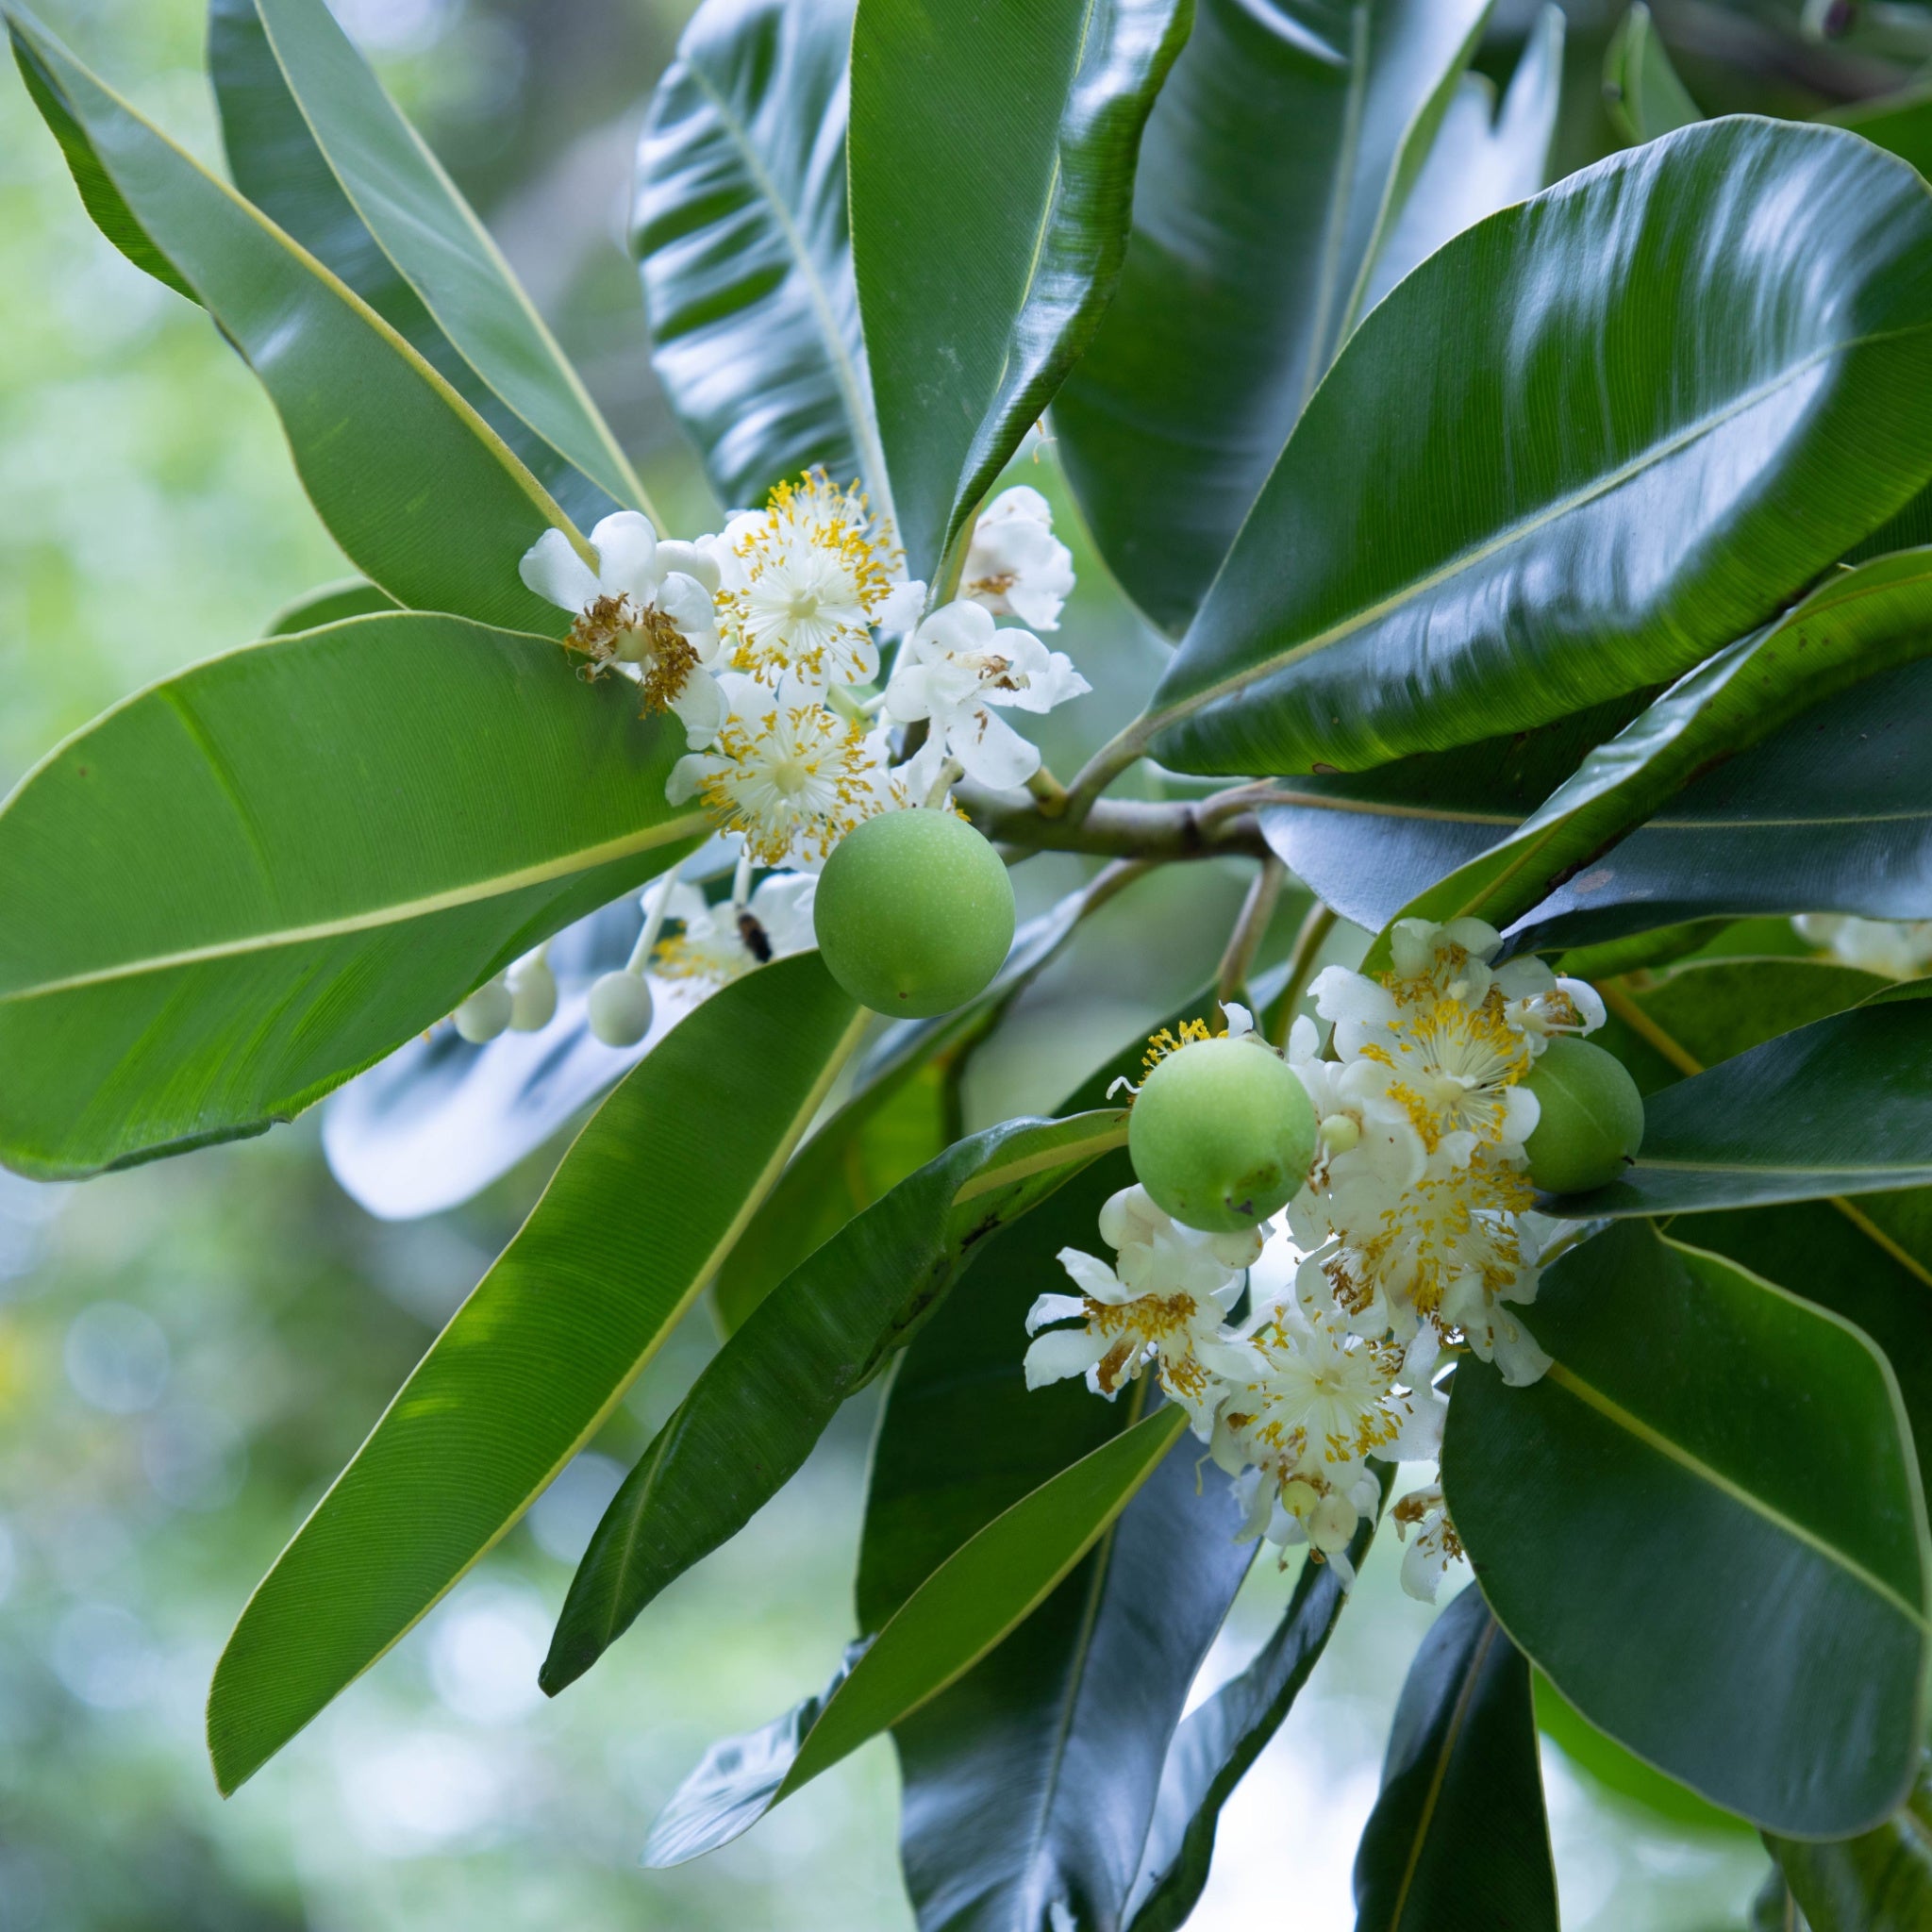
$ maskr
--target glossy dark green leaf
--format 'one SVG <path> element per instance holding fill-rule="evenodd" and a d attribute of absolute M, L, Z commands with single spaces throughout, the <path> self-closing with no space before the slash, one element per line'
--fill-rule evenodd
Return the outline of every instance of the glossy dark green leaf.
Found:
<path fill-rule="evenodd" d="M 824 1690 L 807 1698 L 758 1729 L 714 1743 L 654 1822 L 641 1860 L 647 1867 L 665 1868 L 689 1861 L 741 1835 L 769 1809 L 805 1736 L 864 1652 L 869 1639 L 851 1644 Z"/>
<path fill-rule="evenodd" d="M 1359 1842 L 1354 1874 L 1357 1932 L 1557 1932 L 1557 1903 L 1527 1662 L 1497 1623 L 1478 1587 L 1463 1589 L 1429 1628 L 1411 1666 L 1394 1714 L 1378 1798 Z"/>
<path fill-rule="evenodd" d="M 475 985 L 556 928 L 652 875 L 707 828 L 703 817 L 667 805 L 663 783 L 684 740 L 638 715 L 627 687 L 583 685 L 554 643 L 433 614 L 368 616 L 218 657 L 139 693 L 48 756 L 0 810 L 0 1157 L 37 1175 L 73 1174 L 258 1130 L 292 1115 L 450 1010 Z"/>
<path fill-rule="evenodd" d="M 672 1580 L 739 1531 L 799 1468 L 840 1407 L 891 1362 L 976 1259 L 989 1237 L 1031 1209 L 1088 1162 L 1124 1143 L 1124 1115 L 1116 1110 L 1058 1122 L 1015 1121 L 964 1140 L 859 1215 L 768 1295 L 708 1367 L 621 1487 L 591 1541 L 560 1615 L 540 1682 L 553 1695 L 584 1673 Z"/>
<path fill-rule="evenodd" d="M 353 617 L 381 613 L 397 608 L 392 599 L 365 580 L 351 578 L 320 588 L 290 602 L 273 614 L 263 628 L 264 638 L 291 635 Z"/>
<path fill-rule="evenodd" d="M 954 1012 L 932 1019 L 897 1021 L 883 1026 L 856 1058 L 851 1093 L 807 1142 L 753 1222 L 718 1278 L 713 1301 L 727 1334 L 740 1325 L 773 1288 L 876 1195 L 862 1198 L 851 1170 L 857 1156 L 867 1186 L 874 1182 L 874 1163 L 863 1158 L 868 1142 L 875 1143 L 882 1115 L 925 1117 L 938 1128 L 939 1095 L 928 1087 L 924 1106 L 916 1091 L 925 1071 L 944 1064 L 991 1029 L 1009 1003 L 1052 961 L 1071 938 L 1089 901 L 1085 891 L 1069 894 L 1018 930 L 1006 962 L 984 991 Z M 894 1185 L 931 1157 L 903 1142 L 901 1152 L 884 1169 L 885 1185 Z M 934 1153 L 953 1136 L 945 1135 L 929 1152 Z"/>
<path fill-rule="evenodd" d="M 1135 736 L 1170 766 L 1212 773 L 1300 772 L 1316 760 L 1349 769 L 1524 728 L 1674 676 L 1765 621 L 1844 549 L 1914 493 L 1932 464 L 1932 197 L 1902 164 L 1838 130 L 1742 119 L 1705 124 L 1617 156 L 1455 237 L 1364 319 L 1304 415 Z"/>
<path fill-rule="evenodd" d="M 1095 338 L 1054 403 L 1059 450 L 1103 555 L 1130 593 L 1157 622 L 1179 630 L 1191 618 L 1305 405 L 1359 311 L 1373 257 L 1407 200 L 1489 8 L 1488 0 L 1197 0 L 1191 34 L 1149 118 L 1134 193 L 1132 233 L 1118 290 Z"/>
<path fill-rule="evenodd" d="M 1585 905 L 1622 898 L 1632 889 L 1618 882 L 1617 840 L 1656 813 L 1674 821 L 1674 796 L 1701 773 L 1790 726 L 1786 738 L 1758 763 L 1776 763 L 1793 747 L 1808 754 L 1832 725 L 1814 708 L 1885 670 L 1932 654 L 1932 550 L 1918 549 L 1838 574 L 1767 629 L 1728 648 L 1680 680 L 1598 750 L 1511 834 L 1410 901 L 1407 915 L 1441 920 L 1473 914 L 1503 929 L 1543 901 L 1552 886 L 1589 869 L 1590 885 L 1574 888 Z M 1722 900 L 1692 901 L 1692 891 L 1722 894 L 1727 848 L 1700 840 L 1692 877 L 1679 882 L 1673 911 L 1645 923 L 1669 924 L 1699 913 L 1739 910 Z M 1759 831 L 1786 880 L 1802 861 L 1783 824 Z M 1715 789 L 1727 791 L 1740 782 L 1734 769 L 1714 776 Z M 1757 905 L 1771 887 L 1762 868 L 1753 871 Z"/>
<path fill-rule="evenodd" d="M 475 411 L 378 314 L 266 217 L 200 166 L 18 10 L 7 10 L 15 55 L 36 101 L 71 153 L 82 146 L 81 179 L 109 184 L 117 200 L 247 360 L 280 414 L 299 475 L 319 514 L 352 563 L 404 607 L 448 611 L 487 624 L 560 636 L 563 617 L 522 585 L 519 559 L 546 528 L 566 525 L 562 510 Z"/>
<path fill-rule="evenodd" d="M 910 574 L 927 580 L 1091 336 L 1120 272 L 1129 224 L 1136 154 L 1152 102 L 1188 31 L 1183 0 L 1027 0 L 1027 4 L 966 8 L 933 0 L 859 0 L 852 49 L 850 183 L 854 260 L 878 421 Z"/>
<path fill-rule="evenodd" d="M 675 59 L 654 96 L 640 152 L 633 227 L 657 372 L 674 409 L 704 457 L 715 492 L 727 507 L 759 504 L 774 482 L 821 463 L 837 480 L 862 479 L 876 508 L 891 516 L 893 503 L 874 416 L 859 325 L 847 224 L 845 142 L 853 0 L 707 0 L 685 31 Z"/>
<path fill-rule="evenodd" d="M 1652 1094 L 1645 1103 L 1646 1124 L 1641 1154 L 1621 1179 L 1599 1191 L 1565 1199 L 1565 1211 L 1581 1217 L 1668 1214 L 1917 1188 L 1932 1182 L 1932 999 L 1869 1005 L 1815 1022 Z"/>
<path fill-rule="evenodd" d="M 598 1427 L 698 1293 L 789 1156 L 865 1022 L 811 954 L 749 974 L 706 1003 L 630 1074 L 577 1139 L 527 1223 L 468 1299 L 250 1600 L 217 1668 L 208 1704 L 208 1736 L 218 1784 L 231 1791 L 406 1633 L 501 1538 Z"/>
<path fill-rule="evenodd" d="M 1758 1835 L 1748 1822 L 1720 1807 L 1636 1757 L 1588 1722 L 1540 1672 L 1534 1674 L 1533 1692 L 1539 1731 L 1560 1749 L 1565 1758 L 1603 1791 L 1665 1824 L 1674 1833 L 1717 1834 L 1756 1840 Z"/>
<path fill-rule="evenodd" d="M 1764 740 L 1695 780 L 1633 833 L 1589 861 L 1510 930 L 1516 949 L 1587 944 L 1693 917 L 1841 911 L 1875 918 L 1916 918 L 1932 915 L 1932 777 L 1917 750 L 1932 708 L 1932 663 L 1899 665 L 1821 702 Z"/>
<path fill-rule="evenodd" d="M 1897 1384 L 1879 1351 L 1853 1326 L 1712 1255 L 1679 1246 L 1633 1222 L 1585 1240 L 1545 1275 L 1530 1324 L 1555 1366 L 1528 1389 L 1507 1389 L 1493 1369 L 1469 1358 L 1459 1364 L 1443 1452 L 1448 1503 L 1485 1594 L 1510 1636 L 1590 1721 L 1671 1775 L 1768 1829 L 1810 1836 L 1854 1833 L 1878 1823 L 1904 1796 L 1921 1748 L 1927 1641 L 1925 1510 Z"/>
<path fill-rule="evenodd" d="M 1774 1838 L 1768 1840 L 1791 1894 L 1814 1932 L 1919 1932 L 1932 1923 L 1932 1759 L 1925 1760 L 1910 1794 L 1899 1810 L 1871 1832 L 1847 1840 L 1823 1843 Z"/>
<path fill-rule="evenodd" d="M 257 13 L 285 84 L 353 209 L 466 361 L 511 410 L 615 501 L 630 508 L 647 508 L 637 477 L 590 397 L 487 231 L 419 135 L 405 120 L 323 0 L 253 0 Z"/>
<path fill-rule="evenodd" d="M 1637 0 L 1618 25 L 1605 56 L 1604 94 L 1610 121 L 1627 142 L 1641 144 L 1702 120 L 1703 114 L 1676 74 L 1647 6 Z"/>
<path fill-rule="evenodd" d="M 1184 1720 L 1169 1750 L 1127 1915 L 1128 1932 L 1176 1932 L 1193 1910 L 1208 1882 L 1221 1809 L 1281 1724 L 1317 1663 L 1347 1598 L 1333 1566 L 1307 1561 L 1280 1620 L 1251 1662 Z M 1357 1573 L 1373 1540 L 1375 1524 L 1364 1523 L 1347 1553 Z"/>
<path fill-rule="evenodd" d="M 209 0 L 208 58 L 232 180 L 250 201 L 374 308 L 490 425 L 579 526 L 586 528 L 620 504 L 550 444 L 503 401 L 462 356 L 371 231 L 330 166 L 287 79 L 254 0 Z"/>
<path fill-rule="evenodd" d="M 1366 312 L 1416 265 L 1455 235 L 1500 208 L 1527 199 L 1549 184 L 1552 143 L 1557 130 L 1563 84 L 1565 17 L 1556 0 L 1547 0 L 1532 23 L 1507 87 L 1501 95 L 1486 74 L 1459 73 L 1419 175 L 1376 249 L 1358 312 Z M 1427 113 L 1418 118 L 1417 134 L 1429 125 Z"/>
<path fill-rule="evenodd" d="M 1781 1873 L 1774 1864 L 1764 1883 L 1754 1896 L 1749 1909 L 1747 1932 L 1812 1932 L 1790 1894 Z"/>

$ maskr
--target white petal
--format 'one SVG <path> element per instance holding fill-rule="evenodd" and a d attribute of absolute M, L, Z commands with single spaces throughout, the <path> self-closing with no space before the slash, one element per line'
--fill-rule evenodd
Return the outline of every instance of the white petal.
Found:
<path fill-rule="evenodd" d="M 902 653 L 888 682 L 885 696 L 885 708 L 888 715 L 898 722 L 908 723 L 930 717 L 931 706 L 927 667 L 920 661 L 911 661 Z"/>
<path fill-rule="evenodd" d="M 546 530 L 522 558 L 519 568 L 522 580 L 535 594 L 566 610 L 576 613 L 596 600 L 599 593 L 598 578 L 579 556 L 563 530 L 553 528 Z"/>
<path fill-rule="evenodd" d="M 1603 1027 L 1607 1018 L 1605 1003 L 1594 988 L 1582 980 L 1562 976 L 1557 980 L 1557 989 L 1568 996 L 1576 1008 L 1582 1023 L 1582 1031 L 1587 1034 Z"/>
<path fill-rule="evenodd" d="M 980 708 L 963 730 L 957 727 L 947 732 L 948 746 L 974 782 L 994 790 L 1007 790 L 1022 784 L 1039 769 L 1041 759 L 1040 750 L 995 713 Z"/>
<path fill-rule="evenodd" d="M 692 753 L 678 759 L 668 777 L 666 785 L 666 800 L 675 805 L 687 803 L 700 792 L 712 774 L 715 760 L 702 754 Z"/>
<path fill-rule="evenodd" d="M 916 645 L 962 654 L 972 654 L 990 648 L 997 627 L 991 614 L 981 606 L 969 600 L 956 599 L 934 611 L 921 623 L 913 637 Z"/>
<path fill-rule="evenodd" d="M 652 602 L 661 575 L 656 562 L 658 544 L 656 530 L 648 519 L 636 511 L 618 511 L 600 520 L 591 532 L 591 542 L 598 557 L 598 579 L 603 590 L 610 595 L 628 595 L 641 605 Z"/>
<path fill-rule="evenodd" d="M 980 514 L 977 527 L 995 525 L 1008 519 L 1018 518 L 1051 526 L 1051 508 L 1044 495 L 1029 486 L 1017 485 L 1010 487 L 990 500 Z"/>
<path fill-rule="evenodd" d="M 723 691 L 713 676 L 700 668 L 689 675 L 681 691 L 670 701 L 670 708 L 685 726 L 688 743 L 693 752 L 702 750 L 715 741 L 726 720 L 727 710 Z"/>
<path fill-rule="evenodd" d="M 663 574 L 679 573 L 698 582 L 707 591 L 714 593 L 722 588 L 722 573 L 718 558 L 709 545 L 716 542 L 715 538 L 695 542 L 679 540 L 668 540 L 658 542 L 655 567 Z"/>
<path fill-rule="evenodd" d="M 1107 1352 L 1106 1341 L 1082 1329 L 1055 1329 L 1040 1335 L 1026 1349 L 1024 1359 L 1025 1385 L 1029 1391 L 1091 1371 Z"/>
<path fill-rule="evenodd" d="M 920 581 L 904 581 L 893 584 L 873 616 L 874 625 L 887 635 L 902 633 L 918 623 L 925 602 L 926 585 Z"/>
<path fill-rule="evenodd" d="M 1025 1331 L 1030 1336 L 1050 1324 L 1075 1318 L 1085 1319 L 1088 1305 L 1083 1297 L 1049 1292 L 1037 1296 L 1025 1319 Z"/>
<path fill-rule="evenodd" d="M 1094 1257 L 1071 1247 L 1058 1250 L 1058 1259 L 1078 1288 L 1093 1299 L 1117 1306 L 1132 1298 L 1124 1290 L 1113 1270 Z"/>

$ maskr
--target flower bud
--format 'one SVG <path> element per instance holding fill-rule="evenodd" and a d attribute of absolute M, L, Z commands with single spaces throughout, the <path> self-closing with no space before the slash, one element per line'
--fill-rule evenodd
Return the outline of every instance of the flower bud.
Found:
<path fill-rule="evenodd" d="M 1143 1083 L 1129 1116 L 1129 1152 L 1137 1176 L 1154 1202 L 1183 1225 L 1219 1234 L 1245 1233 L 1280 1209 L 1303 1185 L 1313 1158 L 1317 1134 L 1313 1109 L 1302 1082 L 1276 1054 L 1253 1041 L 1223 1038 L 1191 1042 L 1159 1060 Z"/>
<path fill-rule="evenodd" d="M 530 1034 L 543 1029 L 555 1016 L 559 996 L 554 972 L 542 958 L 533 955 L 512 964 L 505 978 L 511 1000 L 510 1029 Z"/>
<path fill-rule="evenodd" d="M 453 1016 L 458 1034 L 467 1042 L 480 1045 L 496 1039 L 510 1024 L 513 1005 L 511 995 L 503 979 L 499 977 L 485 983 L 460 1004 Z"/>
<path fill-rule="evenodd" d="M 1327 1555 L 1334 1555 L 1345 1551 L 1355 1533 L 1358 1519 L 1354 1504 L 1341 1494 L 1332 1492 L 1323 1497 L 1307 1520 L 1307 1534 L 1312 1546 Z"/>
<path fill-rule="evenodd" d="M 814 926 L 824 962 L 835 980 L 862 1005 L 893 1017 L 928 1017 L 950 1011 L 983 991 L 1007 958 L 1015 927 L 1015 900 L 1006 867 L 986 839 L 962 820 L 941 809 L 892 810 L 870 818 L 844 836 L 824 868 L 813 905 Z"/>
<path fill-rule="evenodd" d="M 591 987 L 587 1001 L 588 1023 L 593 1037 L 608 1047 L 627 1048 L 640 1043 L 650 1031 L 654 1004 L 643 975 L 620 970 L 603 974 Z"/>
<path fill-rule="evenodd" d="M 1319 1128 L 1320 1139 L 1324 1147 L 1333 1156 L 1352 1151 L 1360 1141 L 1360 1125 L 1353 1116 L 1343 1113 L 1334 1113 L 1322 1118 Z"/>

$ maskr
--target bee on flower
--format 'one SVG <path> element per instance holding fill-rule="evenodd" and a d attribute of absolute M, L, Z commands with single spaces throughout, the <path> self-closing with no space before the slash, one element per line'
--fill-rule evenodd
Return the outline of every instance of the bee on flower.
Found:
<path fill-rule="evenodd" d="M 676 926 L 659 939 L 650 954 L 650 970 L 663 980 L 693 980 L 713 991 L 761 965 L 811 948 L 815 942 L 811 910 L 818 879 L 809 874 L 771 873 L 740 904 L 736 898 L 713 907 L 697 887 L 680 884 L 672 889 L 664 918 Z"/>
<path fill-rule="evenodd" d="M 614 666 L 637 679 L 646 711 L 669 711 L 679 717 L 693 749 L 709 743 L 724 722 L 725 702 L 712 673 L 722 654 L 713 596 L 722 579 L 709 539 L 691 543 L 659 540 L 650 521 L 637 512 L 620 511 L 600 520 L 589 536 L 594 569 L 560 529 L 548 529 L 521 559 L 520 575 L 531 591 L 574 616 L 565 646 L 587 657 L 592 677 Z"/>

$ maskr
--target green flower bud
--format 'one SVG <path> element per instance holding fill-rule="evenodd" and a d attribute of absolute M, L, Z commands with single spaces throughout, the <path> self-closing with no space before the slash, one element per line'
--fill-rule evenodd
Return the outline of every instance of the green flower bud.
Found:
<path fill-rule="evenodd" d="M 458 1033 L 466 1041 L 473 1044 L 487 1043 L 501 1035 L 511 1022 L 512 998 L 503 980 L 497 977 L 480 987 L 459 1005 L 453 1017 Z"/>
<path fill-rule="evenodd" d="M 936 809 L 891 810 L 865 821 L 842 838 L 825 865 L 814 898 L 814 924 L 822 958 L 835 980 L 861 1005 L 894 1017 L 929 1017 L 951 1010 L 983 991 L 1007 958 L 1016 925 L 1014 895 L 1006 868 L 988 841 L 959 818 Z"/>
<path fill-rule="evenodd" d="M 1275 1053 L 1254 1041 L 1224 1038 L 1191 1042 L 1159 1061 L 1141 1087 L 1129 1117 L 1129 1154 L 1138 1178 L 1157 1205 L 1184 1225 L 1217 1233 L 1242 1232 L 1279 1210 L 1303 1185 L 1315 1154 L 1317 1126 L 1312 1106 L 1298 1077 Z"/>
<path fill-rule="evenodd" d="M 593 1037 L 609 1047 L 628 1048 L 644 1040 L 652 1024 L 653 1004 L 650 991 L 642 975 L 622 970 L 604 974 L 591 985 L 587 1003 L 587 1019 Z"/>
<path fill-rule="evenodd" d="M 1559 1036 L 1552 1039 L 1523 1083 L 1540 1103 L 1539 1124 L 1524 1141 L 1532 1180 L 1546 1192 L 1570 1193 L 1598 1188 L 1617 1178 L 1641 1147 L 1644 1125 L 1644 1105 L 1631 1075 L 1614 1055 L 1574 1037 Z"/>

